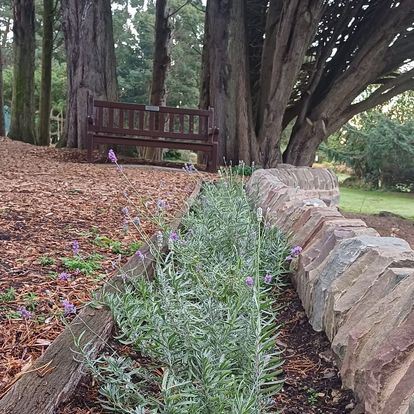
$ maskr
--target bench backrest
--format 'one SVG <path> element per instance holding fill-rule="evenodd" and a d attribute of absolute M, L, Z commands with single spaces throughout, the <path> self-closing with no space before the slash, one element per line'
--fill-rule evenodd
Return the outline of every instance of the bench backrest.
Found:
<path fill-rule="evenodd" d="M 214 129 L 214 111 L 212 107 L 208 110 L 190 109 L 161 106 L 153 106 L 95 100 L 89 97 L 88 106 L 88 129 L 96 133 L 119 135 L 130 135 L 152 137 L 192 140 L 200 140 L 205 141 L 213 139 L 212 135 L 208 133 Z"/>

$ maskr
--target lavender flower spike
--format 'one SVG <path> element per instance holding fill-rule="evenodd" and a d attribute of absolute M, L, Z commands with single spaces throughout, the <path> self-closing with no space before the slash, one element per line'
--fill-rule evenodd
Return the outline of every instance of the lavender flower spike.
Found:
<path fill-rule="evenodd" d="M 64 315 L 67 316 L 71 314 L 76 314 L 77 310 L 76 306 L 67 300 L 63 300 L 62 303 L 62 304 L 64 308 Z"/>
<path fill-rule="evenodd" d="M 165 200 L 161 200 L 161 199 L 157 201 L 157 207 L 161 210 L 166 208 L 167 206 L 167 204 Z"/>
<path fill-rule="evenodd" d="M 301 246 L 296 246 L 291 249 L 290 255 L 294 257 L 298 257 L 301 253 L 303 249 L 302 248 Z"/>
<path fill-rule="evenodd" d="M 137 250 L 135 254 L 139 259 L 143 260 L 145 259 L 145 255 L 139 250 L 138 251 Z"/>
<path fill-rule="evenodd" d="M 179 234 L 178 236 L 177 232 L 174 231 L 170 234 L 169 239 L 172 241 L 178 241 L 179 239 Z"/>
<path fill-rule="evenodd" d="M 247 286 L 252 287 L 254 284 L 254 280 L 253 278 L 249 276 L 250 277 L 246 277 L 245 282 Z"/>
<path fill-rule="evenodd" d="M 116 155 L 112 149 L 111 148 L 108 152 L 108 156 L 109 160 L 113 163 L 116 163 L 117 162 L 117 158 Z"/>
<path fill-rule="evenodd" d="M 301 246 L 296 246 L 292 248 L 290 252 L 290 256 L 289 254 L 286 258 L 287 262 L 288 261 L 292 260 L 300 255 L 302 251 L 303 250 Z"/>
<path fill-rule="evenodd" d="M 58 280 L 63 281 L 68 281 L 70 278 L 71 277 L 70 274 L 66 273 L 67 272 L 63 272 L 58 275 Z"/>
<path fill-rule="evenodd" d="M 21 306 L 18 308 L 18 312 L 23 319 L 27 320 L 32 318 L 32 312 L 31 312 L 25 308 L 27 307 Z"/>
<path fill-rule="evenodd" d="M 264 277 L 264 281 L 266 284 L 270 284 L 272 282 L 273 278 L 274 277 L 270 274 L 266 274 Z"/>
<path fill-rule="evenodd" d="M 72 244 L 73 255 L 75 256 L 79 255 L 79 242 L 76 240 L 74 240 Z"/>

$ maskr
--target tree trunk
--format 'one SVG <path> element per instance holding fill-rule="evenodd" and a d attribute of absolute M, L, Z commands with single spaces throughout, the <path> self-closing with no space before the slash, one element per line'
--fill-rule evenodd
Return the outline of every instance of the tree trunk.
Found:
<path fill-rule="evenodd" d="M 34 99 L 34 81 L 35 59 L 35 13 L 34 0 L 14 0 L 13 7 L 14 18 L 13 31 L 14 64 L 13 89 L 13 93 L 11 113 L 11 122 L 9 134 L 11 138 L 33 144 L 35 143 Z"/>
<path fill-rule="evenodd" d="M 156 7 L 155 33 L 154 48 L 154 54 L 150 101 L 151 105 L 160 106 L 165 106 L 167 97 L 166 82 L 171 59 L 170 57 L 171 35 L 172 30 L 169 17 L 170 11 L 168 5 L 168 0 L 156 0 Z M 147 147 L 143 150 L 144 158 L 153 161 L 160 161 L 162 158 L 162 150 L 157 148 Z"/>
<path fill-rule="evenodd" d="M 3 68 L 2 51 L 2 47 L 0 44 L 0 136 L 5 136 L 5 128 L 4 109 L 3 86 Z"/>
<path fill-rule="evenodd" d="M 38 144 L 48 146 L 50 143 L 50 120 L 51 98 L 51 87 L 52 65 L 53 40 L 54 6 L 54 0 L 43 0 L 43 28 L 42 51 L 42 65 L 41 80 L 40 99 L 39 122 Z"/>
<path fill-rule="evenodd" d="M 260 149 L 260 162 L 265 167 L 273 167 L 281 160 L 280 145 L 281 134 L 283 129 L 283 118 L 295 83 L 302 66 L 306 52 L 314 36 L 321 15 L 323 0 L 292 0 L 284 2 L 280 11 L 279 1 L 272 0 L 269 9 L 267 27 L 266 39 L 270 39 L 267 43 L 268 47 L 264 52 L 273 51 L 271 66 L 266 60 L 268 58 L 264 55 L 265 70 L 269 72 L 263 72 L 261 90 L 263 95 L 258 116 L 258 138 Z"/>
<path fill-rule="evenodd" d="M 252 109 L 248 63 L 245 18 L 245 5 L 243 1 L 219 0 L 207 2 L 206 28 L 204 47 L 209 50 L 203 53 L 203 73 L 201 97 L 201 106 L 205 108 L 211 106 L 215 108 L 215 122 L 219 130 L 219 159 L 223 159 L 227 162 L 238 163 L 240 159 L 248 163 L 256 158 L 254 151 L 254 134 L 252 120 Z"/>
<path fill-rule="evenodd" d="M 86 148 L 86 128 L 87 98 L 88 94 L 92 94 L 94 98 L 115 101 L 118 96 L 117 90 L 116 69 L 113 34 L 111 4 L 110 0 L 95 1 L 91 0 L 62 0 L 63 27 L 68 69 L 68 94 L 66 112 L 65 135 L 65 142 L 68 147 Z"/>

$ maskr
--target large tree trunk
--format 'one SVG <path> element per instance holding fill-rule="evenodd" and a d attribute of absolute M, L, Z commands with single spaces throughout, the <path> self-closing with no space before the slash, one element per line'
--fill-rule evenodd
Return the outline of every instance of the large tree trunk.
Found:
<path fill-rule="evenodd" d="M 9 136 L 14 139 L 34 144 L 35 140 L 34 101 L 34 81 L 35 59 L 35 13 L 34 0 L 14 0 L 13 7 L 14 22 L 13 27 L 14 66 L 13 79 L 13 93 L 11 113 L 11 122 Z"/>
<path fill-rule="evenodd" d="M 110 0 L 62 0 L 63 24 L 68 71 L 68 93 L 66 113 L 65 134 L 66 145 L 69 147 L 86 148 L 86 128 L 87 98 L 88 94 L 92 94 L 94 98 L 115 101 L 118 96 L 117 88 L 115 55 L 113 37 L 112 17 Z"/>
<path fill-rule="evenodd" d="M 240 159 L 248 163 L 256 158 L 254 142 L 254 134 L 252 120 L 252 108 L 248 65 L 245 17 L 245 4 L 241 1 L 218 0 L 207 2 L 205 43 L 204 47 L 209 50 L 203 54 L 203 73 L 201 97 L 201 106 L 205 108 L 211 106 L 215 108 L 215 122 L 220 131 L 219 150 L 219 158 L 229 162 L 237 163 Z"/>
<path fill-rule="evenodd" d="M 319 22 L 323 4 L 323 0 L 295 0 L 285 1 L 281 8 L 279 0 L 271 0 L 268 16 L 266 39 L 266 47 L 264 51 L 263 60 L 264 65 L 262 75 L 261 91 L 262 95 L 258 115 L 258 138 L 260 149 L 260 162 L 265 167 L 275 166 L 281 160 L 280 145 L 281 134 L 283 129 L 283 119 L 291 94 L 304 60 L 305 55 Z M 268 60 L 270 55 L 272 60 L 271 65 Z"/>
<path fill-rule="evenodd" d="M 150 101 L 151 105 L 160 106 L 165 106 L 167 98 L 166 82 L 171 59 L 170 57 L 171 35 L 172 30 L 169 17 L 170 11 L 168 5 L 168 0 L 156 0 L 156 7 L 155 33 L 154 48 L 154 54 Z M 143 152 L 145 159 L 154 161 L 158 161 L 162 159 L 162 150 L 156 148 L 146 147 Z"/>
<path fill-rule="evenodd" d="M 393 97 L 414 87 L 414 70 L 406 63 L 414 61 L 414 32 L 410 29 L 414 23 L 413 0 L 377 0 L 373 1 L 359 0 L 340 2 L 321 0 L 209 0 L 207 6 L 205 49 L 203 55 L 203 89 L 201 95 L 202 106 L 214 105 L 216 111 L 220 133 L 220 153 L 228 159 L 248 158 L 258 161 L 263 167 L 271 167 L 281 161 L 281 138 L 286 126 L 294 124 L 283 160 L 292 164 L 311 165 L 319 144 L 356 114 L 388 101 Z M 252 133 L 251 112 L 253 104 L 255 127 Z M 264 9 L 268 15 L 265 27 L 262 18 Z M 262 53 L 259 72 L 257 68 L 260 50 Z M 254 94 L 250 96 L 248 77 Z M 369 96 L 366 89 L 371 86 L 373 91 Z M 260 80 L 257 88 L 257 77 L 260 72 Z"/>
<path fill-rule="evenodd" d="M 41 83 L 40 96 L 39 125 L 38 144 L 48 146 L 50 143 L 50 120 L 51 98 L 51 87 L 52 65 L 53 39 L 53 28 L 55 7 L 54 6 L 54 0 L 43 0 L 43 28 L 42 51 L 42 62 Z"/>
<path fill-rule="evenodd" d="M 2 47 L 0 44 L 0 136 L 5 136 L 5 125 L 4 112 L 3 83 L 3 68 L 2 51 Z"/>

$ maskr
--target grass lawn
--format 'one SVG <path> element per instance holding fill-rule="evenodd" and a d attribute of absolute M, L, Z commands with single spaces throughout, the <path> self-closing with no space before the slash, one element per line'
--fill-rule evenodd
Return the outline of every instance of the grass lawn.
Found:
<path fill-rule="evenodd" d="M 368 191 L 357 189 L 340 187 L 340 192 L 341 196 L 340 203 L 340 208 L 347 212 L 366 214 L 376 214 L 381 211 L 385 211 L 400 215 L 406 218 L 413 219 L 414 221 L 414 194 L 409 194 L 389 192 Z"/>

